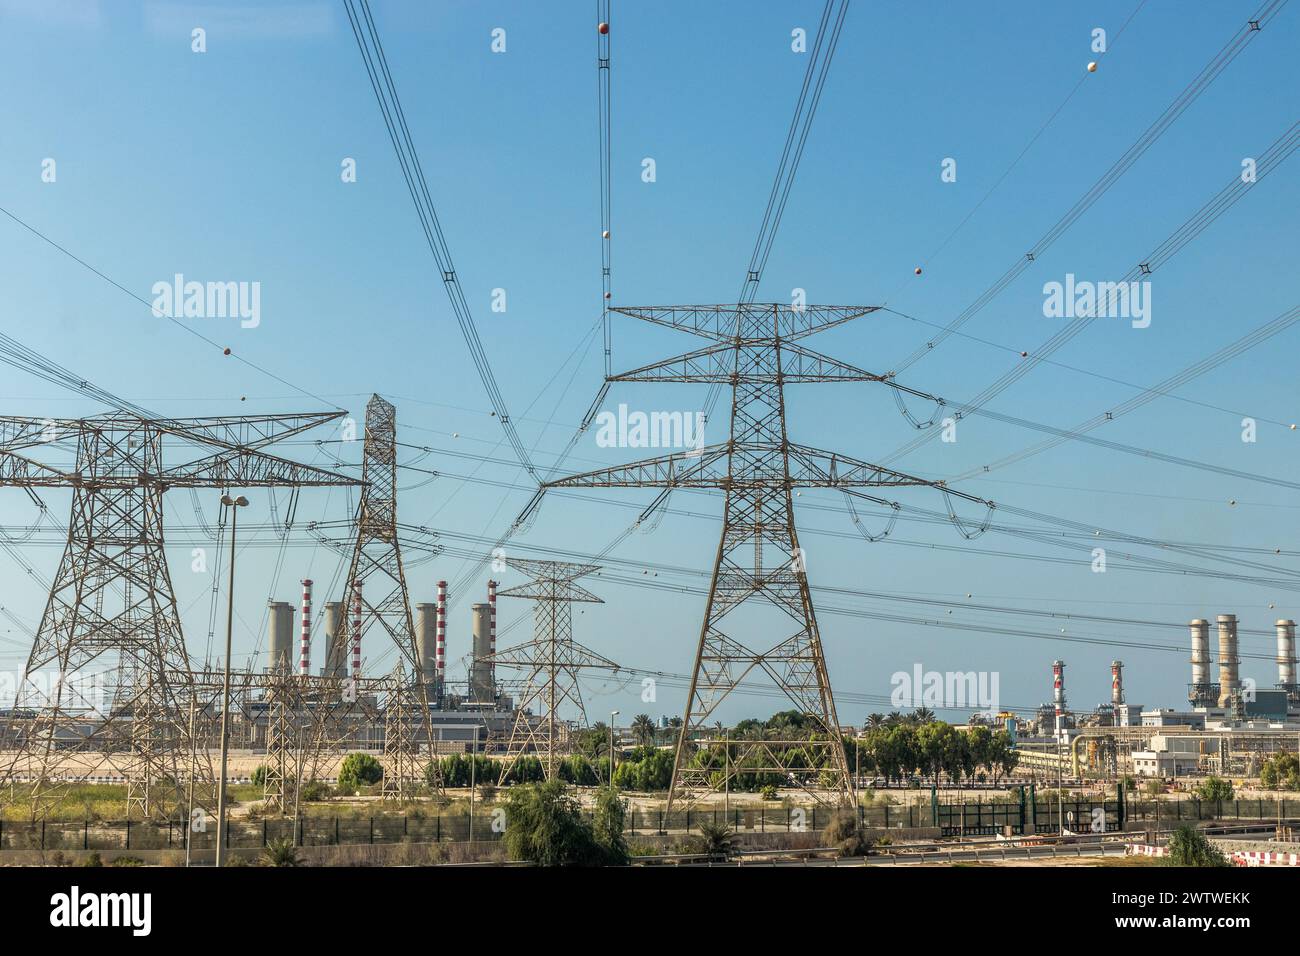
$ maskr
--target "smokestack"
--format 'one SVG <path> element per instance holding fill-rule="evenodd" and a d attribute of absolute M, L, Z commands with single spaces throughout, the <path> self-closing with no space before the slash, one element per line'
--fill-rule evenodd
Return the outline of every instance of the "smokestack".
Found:
<path fill-rule="evenodd" d="M 354 679 L 361 677 L 362 601 L 362 583 L 358 581 L 353 584 L 352 605 L 352 624 L 351 628 L 352 642 L 352 675 Z"/>
<path fill-rule="evenodd" d="M 472 606 L 472 660 L 470 680 L 471 699 L 480 703 L 491 701 L 494 697 L 493 677 L 489 658 L 491 645 L 491 621 L 492 609 L 490 604 L 479 603 Z"/>
<path fill-rule="evenodd" d="M 1117 708 L 1124 704 L 1123 679 L 1123 661 L 1116 660 L 1111 662 L 1111 703 Z"/>
<path fill-rule="evenodd" d="M 438 693 L 441 694 L 445 685 L 446 620 L 447 616 L 447 581 L 438 581 L 437 590 L 436 658 L 436 676 Z"/>
<path fill-rule="evenodd" d="M 309 579 L 302 579 L 302 602 L 300 652 L 299 671 L 300 676 L 305 677 L 309 676 L 311 614 L 313 581 Z"/>
<path fill-rule="evenodd" d="M 1206 704 L 1211 702 L 1209 670 L 1211 663 L 1209 651 L 1209 623 L 1203 619 L 1194 619 L 1189 624 L 1191 639 L 1191 685 L 1188 701 L 1195 704 Z"/>
<path fill-rule="evenodd" d="M 1289 691 L 1294 691 L 1296 683 L 1296 664 L 1295 621 L 1288 619 L 1276 621 L 1277 646 L 1278 684 Z"/>
<path fill-rule="evenodd" d="M 293 622 L 293 607 L 289 602 L 273 601 L 269 603 L 269 647 L 268 670 L 273 673 L 289 673 L 292 669 Z"/>
<path fill-rule="evenodd" d="M 1066 703 L 1063 672 L 1065 665 L 1063 661 L 1057 660 L 1052 664 L 1053 680 L 1053 699 L 1056 731 L 1060 731 L 1062 727 L 1062 720 Z"/>
<path fill-rule="evenodd" d="M 324 630 L 325 646 L 325 660 L 323 673 L 329 677 L 344 677 L 346 672 L 346 651 L 342 643 L 344 631 L 344 602 L 325 602 Z"/>
<path fill-rule="evenodd" d="M 419 677 L 420 683 L 429 686 L 434 685 L 436 678 L 436 636 L 436 605 L 432 603 L 421 603 L 416 606 L 416 648 L 420 671 Z"/>
<path fill-rule="evenodd" d="M 1216 617 L 1219 642 L 1219 692 L 1218 705 L 1222 707 L 1228 706 L 1229 700 L 1240 692 L 1239 663 L 1237 648 L 1237 620 L 1234 614 L 1221 614 Z"/>
<path fill-rule="evenodd" d="M 489 654 L 495 655 L 496 651 L 496 595 L 497 581 L 488 580 L 488 602 L 490 609 Z M 495 662 L 493 659 L 489 667 L 489 677 L 495 691 Z"/>

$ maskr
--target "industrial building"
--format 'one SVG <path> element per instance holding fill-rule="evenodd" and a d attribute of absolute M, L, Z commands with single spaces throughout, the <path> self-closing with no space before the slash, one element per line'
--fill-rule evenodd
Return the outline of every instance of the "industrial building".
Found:
<path fill-rule="evenodd" d="M 1085 713 L 1070 712 L 1067 703 L 1064 660 L 1051 663 L 1053 700 L 1038 707 L 1032 719 L 1016 723 L 1016 741 L 1021 754 L 1021 766 L 1033 772 L 1068 772 L 1072 777 L 1130 772 L 1137 776 L 1169 778 L 1208 773 L 1251 775 L 1268 755 L 1300 746 L 1300 697 L 1296 681 L 1295 620 L 1276 620 L 1276 684 L 1266 690 L 1241 674 L 1237 615 L 1220 613 L 1215 620 L 1218 671 L 1213 675 L 1209 620 L 1201 618 L 1189 622 L 1191 666 L 1186 708 L 1149 708 L 1126 702 L 1123 661 L 1111 661 L 1111 700 Z"/>

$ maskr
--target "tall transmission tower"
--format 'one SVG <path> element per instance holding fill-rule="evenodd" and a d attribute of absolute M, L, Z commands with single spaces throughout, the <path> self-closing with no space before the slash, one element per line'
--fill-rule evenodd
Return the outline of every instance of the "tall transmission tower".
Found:
<path fill-rule="evenodd" d="M 334 486 L 356 484 L 353 478 L 270 455 L 260 449 L 339 417 L 342 413 L 172 419 L 153 419 L 115 412 L 87 419 L 0 418 L 0 486 L 72 489 L 66 544 L 3 739 L 18 744 L 2 778 L 31 778 L 33 815 L 62 781 L 78 781 L 108 768 L 128 779 L 128 810 L 148 815 L 157 808 L 160 780 L 175 788 L 193 775 L 202 801 L 212 782 L 211 765 L 192 763 L 188 705 L 196 692 L 164 549 L 163 496 L 170 489 Z M 165 444 L 170 457 L 187 457 L 183 464 L 164 461 Z M 43 675 L 53 672 L 56 686 L 47 690 Z"/>
<path fill-rule="evenodd" d="M 676 755 L 669 800 L 692 804 L 706 793 L 726 786 L 738 773 L 770 773 L 795 782 L 820 801 L 852 799 L 854 785 L 848 767 L 794 516 L 793 493 L 799 487 L 849 489 L 942 485 L 833 452 L 794 443 L 788 438 L 784 386 L 790 383 L 881 382 L 895 387 L 891 376 L 869 372 L 796 344 L 801 340 L 876 311 L 872 306 L 795 306 L 743 302 L 736 305 L 695 305 L 616 308 L 618 313 L 709 339 L 709 346 L 611 377 L 610 381 L 705 383 L 731 386 L 732 404 L 728 441 L 551 481 L 546 487 L 598 487 L 719 488 L 725 493 L 723 522 Z M 729 752 L 726 758 L 696 753 L 694 740 L 725 698 L 755 670 L 767 675 L 814 727 L 806 739 L 720 741 Z M 743 606 L 777 610 L 780 629 L 727 618 Z M 830 788 L 820 785 L 829 774 Z"/>
<path fill-rule="evenodd" d="M 430 684 L 419 653 L 403 562 L 397 515 L 396 408 L 377 394 L 367 403 L 363 447 L 363 491 L 357 515 L 355 540 L 345 587 L 345 604 L 355 610 L 345 625 L 343 647 L 350 641 L 353 657 L 353 680 L 360 677 L 362 637 L 368 627 L 384 631 L 400 654 L 387 685 L 386 706 L 385 780 L 382 791 L 385 798 L 401 800 L 408 782 L 416 777 L 413 767 L 420 748 L 416 746 L 409 719 L 412 707 L 423 728 L 423 736 L 435 774 L 437 770 L 429 698 Z M 405 665 L 411 665 L 408 679 Z"/>
<path fill-rule="evenodd" d="M 535 601 L 533 640 L 498 652 L 492 657 L 494 664 L 526 668 L 528 673 L 516 705 L 516 715 L 499 779 L 504 780 L 526 753 L 539 755 L 547 781 L 555 777 L 557 758 L 573 752 L 569 727 L 560 716 L 564 707 L 575 709 L 580 726 L 586 726 L 586 714 L 579 682 L 579 670 L 597 668 L 617 671 L 619 665 L 572 640 L 572 603 L 603 603 L 602 599 L 575 583 L 576 579 L 599 570 L 597 566 L 528 559 L 507 558 L 505 564 L 534 578 L 527 583 L 498 592 L 498 597 L 519 597 Z"/>

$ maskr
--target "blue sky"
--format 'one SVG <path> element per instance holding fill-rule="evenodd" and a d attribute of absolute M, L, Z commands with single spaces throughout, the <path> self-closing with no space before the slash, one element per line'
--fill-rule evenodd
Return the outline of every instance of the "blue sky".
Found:
<path fill-rule="evenodd" d="M 6 333 L 127 399 L 173 415 L 316 410 L 331 401 L 359 418 L 371 391 L 396 403 L 403 442 L 509 459 L 421 235 L 341 4 L 1 3 L 0 75 L 9 94 L 0 152 L 0 205 L 142 298 L 170 277 L 261 282 L 261 325 L 243 330 L 231 319 L 185 320 L 294 387 L 231 360 L 0 216 Z M 814 302 L 882 304 L 939 325 L 951 321 L 1037 240 L 1147 128 L 1254 11 L 1251 3 L 1148 1 L 1103 57 L 1089 50 L 1094 27 L 1116 34 L 1138 4 L 1129 0 L 1086 5 L 861 2 L 852 7 L 759 298 L 786 302 L 797 286 Z M 599 386 L 600 263 L 594 22 L 591 3 L 373 2 L 374 14 L 459 275 L 511 413 L 543 464 L 562 448 Z M 822 628 L 843 721 L 888 708 L 850 695 L 887 696 L 895 670 L 997 670 L 1004 705 L 1027 708 L 1050 696 L 1050 661 L 1065 658 L 1072 703 L 1083 708 L 1106 698 L 1111 657 L 1127 661 L 1130 701 L 1174 706 L 1183 701 L 1187 654 L 1057 641 L 1062 623 L 963 609 L 962 602 L 1174 622 L 1231 611 L 1253 630 L 1300 612 L 1293 594 L 1258 584 L 1125 570 L 1092 574 L 1086 556 L 992 533 L 969 543 L 949 528 L 902 521 L 886 543 L 855 540 L 839 496 L 805 492 L 799 514 L 813 584 L 956 601 L 952 609 L 829 596 L 826 603 L 878 612 L 1035 630 L 1041 639 L 823 614 Z M 821 3 L 615 3 L 613 22 L 613 283 L 615 303 L 728 302 L 740 288 L 806 62 L 790 48 L 791 29 L 815 30 Z M 908 384 L 960 400 L 973 395 L 1061 327 L 1041 311 L 1045 281 L 1119 279 L 1296 121 L 1298 11 L 1285 8 L 1154 146 L 1027 272 L 962 329 L 1014 352 L 955 336 L 904 375 Z M 1296 229 L 1300 194 L 1292 158 L 1152 277 L 1152 326 L 1100 319 L 1054 358 L 1127 383 L 1152 384 L 1297 304 Z M 986 498 L 1152 537 L 1267 550 L 1281 572 L 1293 574 L 1295 501 L 1285 490 L 1071 443 L 961 487 Z M 1265 475 L 1293 475 L 1297 431 L 1292 330 L 1198 379 L 1177 394 L 1218 408 L 1163 398 L 1104 429 L 1104 438 Z M 608 603 L 578 616 L 577 639 L 626 665 L 680 674 L 689 671 L 703 598 L 591 581 Z M 496 483 L 404 474 L 403 521 L 494 538 L 529 497 L 518 468 L 431 452 L 418 466 Z M 879 386 L 829 385 L 791 389 L 790 430 L 799 441 L 878 461 L 915 434 Z M 295 600 L 298 578 L 331 579 L 338 560 L 296 531 L 282 558 L 273 532 L 261 529 L 241 554 L 236 655 L 262 648 L 266 599 Z M 992 402 L 991 409 L 1067 428 L 1131 396 L 1131 387 L 1043 366 Z M 653 492 L 587 492 L 615 503 L 552 499 L 519 545 L 599 552 Z M 616 558 L 705 570 L 717 543 L 718 498 L 680 493 L 654 533 L 633 535 Z M 870 370 L 889 371 L 934 330 L 881 311 L 810 343 Z M 932 442 L 893 465 L 937 478 L 957 474 L 1039 440 L 1039 434 L 970 419 L 952 444 Z M 173 571 L 191 652 L 206 651 L 212 577 L 189 572 L 190 549 L 203 543 L 188 495 L 171 495 Z M 7 414 L 73 416 L 103 409 L 5 366 L 0 393 Z M 696 339 L 615 318 L 615 370 L 697 347 Z M 685 690 L 666 686 L 650 705 L 620 679 L 592 685 L 590 711 L 678 713 Z M 698 410 L 702 387 L 616 385 L 605 407 Z M 34 628 L 45 600 L 7 554 L 0 554 L 0 603 Z M 1067 622 L 1067 635 L 1185 645 L 1185 630 Z M 483 591 L 484 571 L 461 594 L 448 636 L 453 679 L 468 648 L 468 603 Z M 446 556 L 410 569 L 416 599 L 431 600 L 436 579 L 459 577 L 463 561 Z M 598 448 L 589 434 L 569 461 L 576 471 L 632 459 L 637 450 Z M 305 493 L 299 520 L 345 517 L 346 494 Z M 21 668 L 31 637 L 1 621 L 0 668 Z M 58 563 L 58 541 L 48 533 L 19 552 L 48 578 Z M 14 488 L 0 497 L 0 524 L 30 524 L 33 506 Z M 1007 169 L 1096 58 L 1100 64 L 1018 163 Z M 738 697 L 722 713 L 728 719 L 776 710 L 776 700 Z M 1006 178 L 936 257 L 930 255 L 1006 172 Z M 1243 672 L 1272 685 L 1272 665 L 1248 659 Z M 1244 653 L 1271 654 L 1267 636 L 1245 635 Z M 1240 441 L 1243 414 L 1260 421 L 1256 443 Z M 207 53 L 191 52 L 193 27 L 207 30 Z M 357 183 L 341 182 L 340 162 L 356 159 Z M 490 311 L 492 289 L 507 290 L 507 312 Z M 940 509 L 938 496 L 912 491 L 905 500 Z M 957 182 L 941 182 L 941 161 L 957 159 Z M 491 30 L 506 30 L 506 53 L 491 53 Z M 502 602 L 502 628 L 528 609 Z M 657 182 L 641 181 L 642 158 L 656 160 Z M 57 161 L 57 182 L 42 182 L 44 159 Z M 321 452 L 309 444 L 285 448 L 309 461 Z M 525 619 L 502 642 L 526 637 Z"/>

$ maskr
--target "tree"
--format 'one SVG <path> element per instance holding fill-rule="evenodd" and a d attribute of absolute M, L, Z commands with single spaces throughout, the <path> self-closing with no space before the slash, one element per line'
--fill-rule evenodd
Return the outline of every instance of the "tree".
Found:
<path fill-rule="evenodd" d="M 363 786 L 369 786 L 379 782 L 383 776 L 383 767 L 375 757 L 364 753 L 354 753 L 348 755 L 343 761 L 338 778 L 338 785 L 341 790 L 354 791 Z"/>
<path fill-rule="evenodd" d="M 1224 854 L 1199 830 L 1187 824 L 1179 827 L 1170 838 L 1169 845 L 1168 865 L 1188 867 L 1225 867 L 1229 864 Z"/>
<path fill-rule="evenodd" d="M 703 852 L 712 857 L 724 859 L 729 856 L 734 846 L 735 833 L 730 827 L 724 824 L 715 824 L 711 822 L 700 823 L 699 831 L 703 842 Z"/>
<path fill-rule="evenodd" d="M 871 713 L 866 718 L 864 724 L 864 729 L 875 729 L 884 725 L 885 721 L 884 715 L 877 713 Z"/>
<path fill-rule="evenodd" d="M 604 852 L 606 865 L 626 865 L 629 861 L 629 854 L 624 835 L 624 828 L 627 808 L 618 791 L 612 787 L 602 786 L 597 790 L 595 798 L 592 827 L 595 840 Z"/>
<path fill-rule="evenodd" d="M 1262 765 L 1260 771 L 1261 785 L 1266 789 L 1289 790 L 1300 790 L 1300 762 L 1296 754 L 1283 751 L 1268 758 Z"/>
<path fill-rule="evenodd" d="M 637 743 L 642 746 L 652 745 L 655 741 L 656 731 L 654 722 L 650 716 L 645 714 L 639 714 L 633 720 L 630 728 L 633 736 Z"/>
<path fill-rule="evenodd" d="M 966 730 L 967 744 L 967 750 L 970 760 L 972 770 L 977 767 L 986 767 L 990 773 L 994 772 L 992 761 L 994 735 L 989 727 L 985 725 L 973 725 Z"/>
<path fill-rule="evenodd" d="M 510 859 L 527 861 L 542 866 L 597 866 L 610 862 L 610 850 L 598 840 L 593 826 L 583 818 L 578 802 L 571 796 L 566 785 L 561 780 L 553 779 L 544 783 L 511 788 L 505 808 L 506 824 L 504 842 Z M 606 797 L 602 827 L 607 830 L 612 821 L 614 810 Z M 616 792 L 612 798 L 618 803 Z"/>
<path fill-rule="evenodd" d="M 914 710 L 910 718 L 915 724 L 922 725 L 935 721 L 936 717 L 934 711 L 926 707 L 921 707 Z"/>
<path fill-rule="evenodd" d="M 1203 801 L 1219 803 L 1233 799 L 1234 791 L 1231 781 L 1215 776 L 1209 776 L 1197 789 L 1197 794 Z"/>

